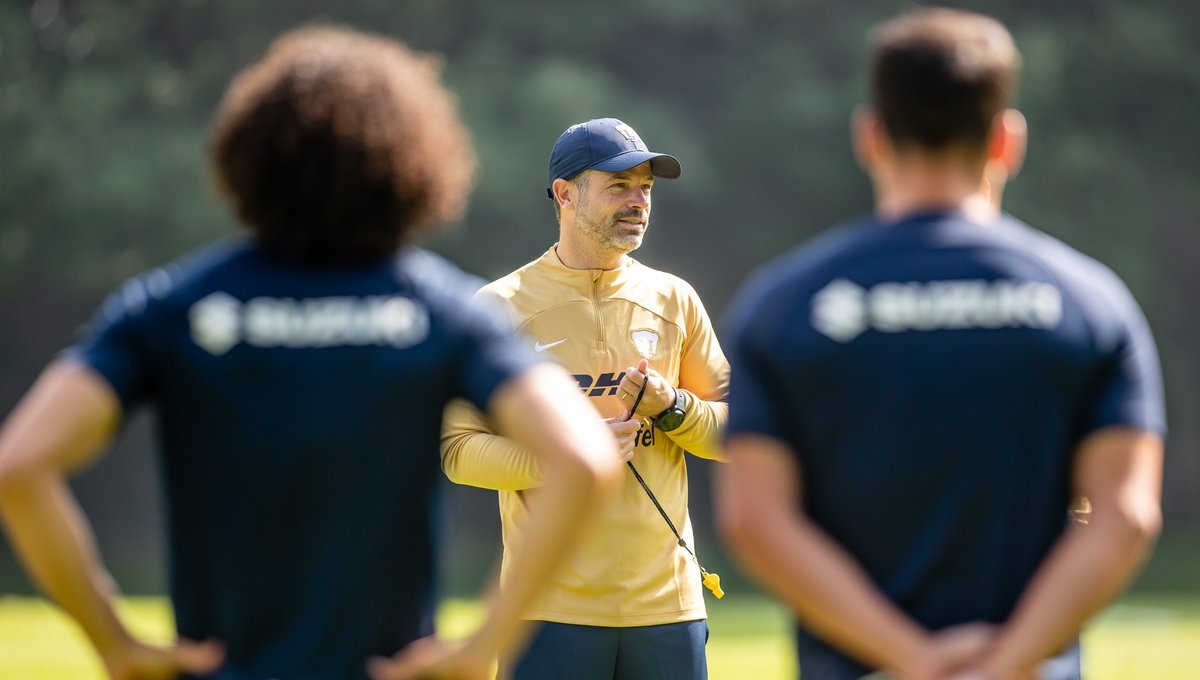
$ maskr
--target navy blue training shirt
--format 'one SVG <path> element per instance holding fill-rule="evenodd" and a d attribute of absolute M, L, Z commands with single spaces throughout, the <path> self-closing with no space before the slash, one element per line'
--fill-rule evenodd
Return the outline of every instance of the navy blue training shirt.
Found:
<path fill-rule="evenodd" d="M 1007 215 L 982 225 L 953 213 L 918 215 L 895 224 L 869 220 L 834 230 L 757 271 L 732 303 L 726 341 L 732 366 L 728 434 L 751 433 L 779 439 L 794 452 L 803 472 L 803 510 L 855 558 L 885 594 L 919 622 L 932 629 L 970 621 L 1006 620 L 1031 576 L 1066 526 L 1073 452 L 1086 434 L 1116 425 L 1166 431 L 1160 370 L 1152 336 L 1139 308 L 1122 282 L 1108 268 Z M 801 629 L 798 639 L 804 680 L 854 678 L 864 670 Z"/>
<path fill-rule="evenodd" d="M 165 483 L 171 560 L 170 589 L 180 635 L 195 639 L 217 638 L 226 644 L 229 662 L 215 677 L 221 680 L 361 680 L 369 656 L 390 654 L 433 629 L 435 524 L 440 471 L 439 440 L 444 404 L 460 396 L 485 409 L 495 388 L 536 361 L 503 326 L 468 302 L 475 289 L 466 275 L 432 253 L 411 248 L 392 260 L 367 268 L 299 268 L 274 260 L 249 243 L 231 240 L 180 263 L 136 277 L 108 299 L 81 342 L 70 351 L 110 383 L 127 411 L 143 401 L 155 407 Z"/>

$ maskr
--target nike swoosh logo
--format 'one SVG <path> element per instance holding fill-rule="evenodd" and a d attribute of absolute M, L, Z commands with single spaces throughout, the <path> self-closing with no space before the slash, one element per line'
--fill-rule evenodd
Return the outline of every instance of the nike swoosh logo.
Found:
<path fill-rule="evenodd" d="M 544 344 L 535 341 L 534 350 L 537 352 L 542 352 L 553 347 L 566 342 L 566 337 L 557 341 L 552 342 Z"/>

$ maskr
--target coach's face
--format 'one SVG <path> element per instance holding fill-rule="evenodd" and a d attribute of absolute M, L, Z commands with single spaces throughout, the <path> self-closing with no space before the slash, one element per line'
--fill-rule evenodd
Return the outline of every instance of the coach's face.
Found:
<path fill-rule="evenodd" d="M 589 170 L 585 182 L 581 189 L 575 209 L 575 224 L 583 235 L 605 250 L 627 253 L 639 248 L 647 228 L 651 205 L 651 191 L 654 181 L 648 161 L 627 170 L 616 172 Z"/>

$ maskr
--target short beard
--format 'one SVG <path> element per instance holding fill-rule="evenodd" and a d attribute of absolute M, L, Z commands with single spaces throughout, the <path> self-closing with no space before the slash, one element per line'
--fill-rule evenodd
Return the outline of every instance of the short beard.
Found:
<path fill-rule="evenodd" d="M 576 224 L 583 233 L 589 236 L 590 240 L 603 250 L 610 252 L 628 253 L 640 248 L 645 233 L 635 235 L 619 233 L 617 223 L 619 216 L 615 215 L 602 224 L 587 220 L 580 220 L 577 213 Z"/>
<path fill-rule="evenodd" d="M 644 213 L 637 211 L 625 210 L 619 211 L 603 222 L 593 221 L 588 215 L 586 199 L 582 199 L 577 207 L 576 216 L 576 226 L 594 243 L 605 252 L 612 253 L 626 254 L 638 249 L 642 244 L 645 232 L 635 235 L 628 235 L 618 232 L 618 221 L 623 218 L 640 216 Z"/>

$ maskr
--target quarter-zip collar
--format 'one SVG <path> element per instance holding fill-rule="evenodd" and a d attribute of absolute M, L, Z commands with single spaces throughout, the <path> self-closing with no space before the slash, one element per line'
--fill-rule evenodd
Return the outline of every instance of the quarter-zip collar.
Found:
<path fill-rule="evenodd" d="M 628 282 L 631 271 L 636 262 L 633 258 L 626 256 L 622 257 L 618 266 L 613 269 L 575 269 L 567 267 L 559 258 L 556 251 L 557 243 L 554 243 L 540 259 L 540 264 L 554 270 L 556 277 L 560 277 L 564 284 L 578 288 L 581 292 L 590 291 L 602 299 Z"/>
<path fill-rule="evenodd" d="M 635 260 L 627 256 L 621 258 L 619 265 L 612 270 L 598 269 L 575 269 L 567 267 L 559 258 L 556 250 L 557 242 L 540 259 L 539 264 L 549 269 L 552 276 L 564 286 L 574 290 L 587 299 L 592 311 L 593 321 L 593 330 L 592 351 L 602 353 L 608 351 L 608 342 L 606 322 L 601 301 L 616 297 L 619 290 L 629 281 Z"/>

